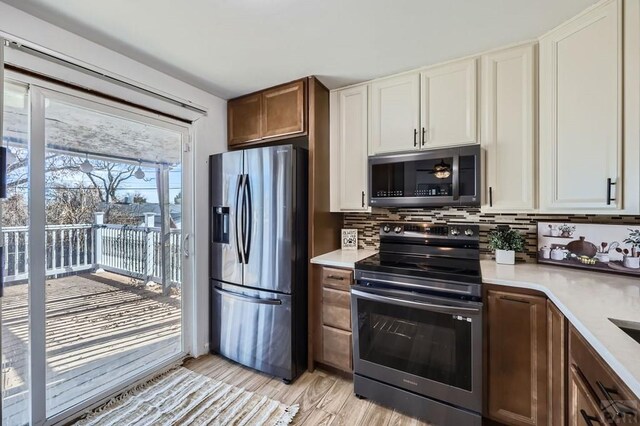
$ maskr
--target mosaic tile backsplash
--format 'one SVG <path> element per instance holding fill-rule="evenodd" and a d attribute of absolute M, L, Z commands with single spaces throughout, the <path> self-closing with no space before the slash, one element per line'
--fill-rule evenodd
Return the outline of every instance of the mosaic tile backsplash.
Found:
<path fill-rule="evenodd" d="M 476 224 L 480 226 L 480 235 L 481 251 L 484 257 L 493 255 L 487 246 L 487 234 L 499 225 L 507 225 L 518 230 L 525 236 L 526 244 L 524 253 L 518 253 L 517 258 L 523 261 L 535 263 L 537 255 L 537 221 L 569 221 L 579 223 L 603 223 L 636 225 L 640 223 L 640 216 L 567 215 L 547 215 L 535 213 L 504 213 L 498 214 L 482 213 L 479 208 L 464 208 L 447 207 L 438 209 L 427 210 L 423 209 L 393 209 L 373 208 L 371 213 L 344 213 L 344 228 L 354 228 L 358 230 L 358 240 L 359 248 L 366 248 L 379 249 L 379 227 L 381 223 L 410 221 L 415 222 L 425 222 L 437 224 Z"/>

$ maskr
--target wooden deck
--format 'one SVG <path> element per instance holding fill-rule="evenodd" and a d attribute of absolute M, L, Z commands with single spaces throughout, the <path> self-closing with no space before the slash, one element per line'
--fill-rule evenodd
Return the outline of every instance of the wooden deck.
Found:
<path fill-rule="evenodd" d="M 47 354 L 47 414 L 51 415 L 73 406 L 82 399 L 99 393 L 109 388 L 115 381 L 145 369 L 154 363 L 180 351 L 181 310 L 179 293 L 164 297 L 160 286 L 148 286 L 124 276 L 105 272 L 70 276 L 46 281 L 47 306 L 46 334 Z M 20 424 L 28 420 L 28 403 L 26 397 L 28 378 L 28 285 L 23 284 L 6 287 L 2 310 L 2 348 L 4 379 L 3 390 L 3 424 Z"/>
<path fill-rule="evenodd" d="M 370 401 L 356 398 L 353 392 L 353 385 L 351 381 L 321 370 L 305 373 L 290 385 L 285 385 L 280 379 L 269 376 L 214 355 L 208 355 L 186 362 L 185 367 L 212 378 L 271 398 L 287 404 L 300 404 L 300 409 L 292 423 L 293 425 L 316 426 L 320 425 L 345 426 L 428 426 L 428 424 L 376 404 Z"/>

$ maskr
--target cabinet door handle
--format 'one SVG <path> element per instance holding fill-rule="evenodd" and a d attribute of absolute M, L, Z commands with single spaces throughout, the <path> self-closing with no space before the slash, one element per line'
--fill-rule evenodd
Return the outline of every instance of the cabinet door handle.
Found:
<path fill-rule="evenodd" d="M 592 426 L 595 424 L 601 424 L 601 423 L 597 417 L 592 416 L 588 415 L 584 409 L 581 409 L 580 412 L 587 426 Z"/>
<path fill-rule="evenodd" d="M 492 199 L 493 198 L 492 195 L 492 187 L 489 187 L 489 203 L 491 208 L 493 204 Z"/>
<path fill-rule="evenodd" d="M 422 146 L 424 146 L 426 141 L 426 128 L 424 127 L 422 127 Z"/>
<path fill-rule="evenodd" d="M 607 205 L 611 205 L 611 201 L 615 201 L 616 200 L 615 198 L 611 198 L 612 191 L 611 188 L 612 186 L 617 184 L 617 182 L 612 182 L 612 180 L 613 179 L 609 178 L 607 180 L 607 198 L 606 203 Z"/>
<path fill-rule="evenodd" d="M 362 206 L 364 209 L 365 205 L 365 191 L 362 191 Z"/>
<path fill-rule="evenodd" d="M 599 381 L 595 381 L 598 387 L 608 402 L 610 407 L 612 408 L 618 418 L 627 415 L 635 416 L 636 412 L 631 408 L 625 405 L 620 403 L 613 398 L 611 394 L 615 394 L 618 395 L 618 393 L 615 389 L 609 388 L 604 385 Z"/>
<path fill-rule="evenodd" d="M 520 299 L 514 297 L 506 296 L 501 296 L 500 299 L 508 301 L 526 304 L 529 304 L 529 301 Z"/>
<path fill-rule="evenodd" d="M 328 278 L 326 279 L 329 279 L 342 281 L 346 278 L 340 276 L 330 275 L 326 277 Z"/>
<path fill-rule="evenodd" d="M 418 130 L 416 129 L 414 129 L 414 134 L 413 138 L 414 142 L 414 147 L 417 147 L 418 146 L 417 139 Z"/>

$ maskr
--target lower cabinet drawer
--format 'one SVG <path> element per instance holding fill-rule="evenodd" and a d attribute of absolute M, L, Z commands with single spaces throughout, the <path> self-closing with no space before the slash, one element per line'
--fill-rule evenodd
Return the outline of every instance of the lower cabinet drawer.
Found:
<path fill-rule="evenodd" d="M 351 331 L 350 293 L 329 288 L 324 288 L 323 291 L 322 314 L 323 324 L 329 326 L 344 330 Z"/>
<path fill-rule="evenodd" d="M 596 425 L 607 425 L 608 423 L 604 416 L 598 403 L 595 399 L 585 380 L 575 366 L 571 366 L 569 373 L 569 426 Z"/>
<path fill-rule="evenodd" d="M 598 401 L 601 408 L 601 414 L 611 419 L 613 424 L 640 425 L 640 402 L 622 382 L 618 377 L 582 337 L 575 328 L 570 327 L 569 338 L 570 367 L 576 370 L 585 383 L 585 387 L 591 392 L 595 401 Z"/>
<path fill-rule="evenodd" d="M 330 287 L 339 290 L 345 291 L 349 291 L 351 286 L 353 282 L 353 271 L 351 270 L 333 268 L 327 267 L 322 267 L 322 283 L 325 288 Z"/>
<path fill-rule="evenodd" d="M 323 326 L 323 361 L 327 364 L 345 371 L 352 371 L 352 333 L 347 331 L 342 330 L 327 326 Z"/>

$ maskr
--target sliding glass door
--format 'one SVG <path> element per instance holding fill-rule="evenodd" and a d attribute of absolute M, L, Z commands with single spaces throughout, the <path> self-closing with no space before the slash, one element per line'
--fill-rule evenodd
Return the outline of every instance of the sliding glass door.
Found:
<path fill-rule="evenodd" d="M 184 186 L 185 164 L 183 157 L 187 128 L 116 104 L 35 85 L 14 84 L 5 86 L 14 91 L 15 105 L 5 103 L 5 124 L 10 125 L 9 114 L 18 114 L 18 94 L 23 93 L 22 119 L 16 121 L 16 129 L 3 133 L 3 142 L 14 154 L 16 165 L 24 163 L 22 173 L 14 172 L 11 196 L 4 201 L 3 234 L 5 245 L 4 271 L 7 297 L 2 309 L 3 367 L 3 424 L 19 424 L 58 421 L 184 354 L 183 306 L 185 257 L 184 241 L 190 226 L 188 203 L 189 188 Z M 8 207 L 21 213 L 7 216 Z"/>
<path fill-rule="evenodd" d="M 29 319 L 30 305 L 29 294 L 30 284 L 28 279 L 27 260 L 29 213 L 29 175 L 28 171 L 29 159 L 28 143 L 29 139 L 29 97 L 27 85 L 10 82 L 5 82 L 4 87 L 3 144 L 7 151 L 7 197 L 1 201 L 2 209 L 1 225 L 2 233 L 0 237 L 3 248 L 3 252 L 1 268 L 4 281 L 4 294 L 1 301 L 2 397 L 2 425 L 28 424 L 30 417 L 29 406 L 30 400 L 30 323 Z"/>

